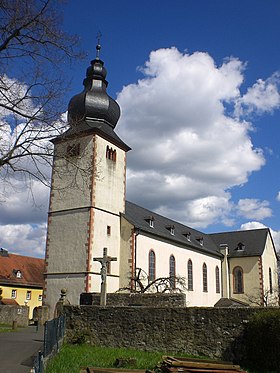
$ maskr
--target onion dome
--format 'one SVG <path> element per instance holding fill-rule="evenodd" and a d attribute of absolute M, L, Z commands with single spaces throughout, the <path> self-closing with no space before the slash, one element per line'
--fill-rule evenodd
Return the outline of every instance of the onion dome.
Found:
<path fill-rule="evenodd" d="M 86 77 L 83 82 L 84 90 L 80 93 L 74 96 L 70 101 L 68 107 L 68 120 L 71 127 L 78 126 L 82 121 L 86 121 L 91 126 L 91 122 L 100 121 L 104 122 L 114 129 L 120 117 L 120 108 L 117 102 L 108 95 L 106 89 L 108 85 L 106 78 L 107 72 L 104 66 L 104 62 L 99 57 L 99 53 L 101 47 L 99 43 L 96 47 L 96 58 L 91 63 L 86 72 Z"/>

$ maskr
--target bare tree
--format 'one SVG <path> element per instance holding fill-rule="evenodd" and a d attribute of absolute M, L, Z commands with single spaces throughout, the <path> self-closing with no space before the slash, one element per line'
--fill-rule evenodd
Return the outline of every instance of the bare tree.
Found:
<path fill-rule="evenodd" d="M 131 292 L 138 293 L 178 293 L 183 292 L 187 290 L 186 281 L 184 277 L 176 275 L 175 277 L 161 277 L 151 280 L 149 278 L 148 274 L 144 270 L 140 268 L 136 268 L 136 274 L 129 279 L 132 286 L 119 289 L 119 291 L 128 290 Z"/>
<path fill-rule="evenodd" d="M 251 295 L 245 294 L 246 298 L 246 302 L 247 302 L 253 305 L 262 307 L 279 306 L 279 292 L 278 285 L 277 287 L 270 289 L 265 289 L 263 293 L 264 294 L 258 294 L 258 289 L 256 288 L 254 292 Z"/>
<path fill-rule="evenodd" d="M 66 121 L 61 120 L 62 99 L 68 84 L 64 80 L 63 66 L 74 57 L 78 58 L 83 56 L 77 51 L 77 38 L 62 31 L 61 6 L 60 1 L 54 0 L 1 0 L 0 5 L 0 143 L 0 179 L 8 183 L 12 175 L 18 174 L 20 179 L 27 183 L 35 179 L 39 180 L 45 184 L 49 184 L 49 169 L 53 148 L 49 140 L 65 130 Z"/>

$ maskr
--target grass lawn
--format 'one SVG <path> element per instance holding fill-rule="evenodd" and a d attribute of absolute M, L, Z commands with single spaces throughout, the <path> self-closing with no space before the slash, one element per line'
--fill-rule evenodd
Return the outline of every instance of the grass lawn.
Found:
<path fill-rule="evenodd" d="M 12 325 L 10 324 L 0 324 L 0 333 L 3 332 L 14 332 L 18 329 L 12 329 Z"/>
<path fill-rule="evenodd" d="M 65 344 L 61 349 L 59 354 L 48 363 L 46 373 L 79 373 L 81 366 L 88 367 L 86 366 L 105 367 L 109 368 L 114 366 L 116 359 L 124 358 L 131 358 L 136 359 L 136 365 L 131 366 L 127 365 L 123 368 L 144 369 L 153 369 L 162 359 L 162 355 L 168 355 L 168 352 L 149 352 L 123 348 L 114 348 L 98 347 L 85 344 L 81 345 L 69 345 Z M 188 355 L 183 355 L 176 354 L 176 356 L 190 356 Z"/>

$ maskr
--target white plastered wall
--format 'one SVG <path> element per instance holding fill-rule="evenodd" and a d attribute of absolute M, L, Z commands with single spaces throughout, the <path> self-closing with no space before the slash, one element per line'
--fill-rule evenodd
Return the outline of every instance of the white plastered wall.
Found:
<path fill-rule="evenodd" d="M 268 305 L 278 305 L 278 283 L 277 264 L 277 260 L 275 252 L 271 238 L 268 233 L 266 242 L 265 249 L 262 256 L 263 272 L 263 283 L 264 297 L 268 296 Z M 270 294 L 269 272 L 269 268 L 271 268 L 272 282 L 272 294 Z"/>
<path fill-rule="evenodd" d="M 91 276 L 91 285 L 90 292 L 100 292 L 101 278 L 100 274 L 101 264 L 98 262 L 92 260 L 94 258 L 103 256 L 103 248 L 107 247 L 107 255 L 117 258 L 117 261 L 112 261 L 110 266 L 111 270 L 107 277 L 107 292 L 114 292 L 119 289 L 120 244 L 120 217 L 100 210 L 95 209 L 94 216 L 94 233 L 92 236 L 92 250 L 90 256 L 90 271 L 94 273 Z M 110 226 L 110 234 L 107 234 L 107 226 Z"/>
<path fill-rule="evenodd" d="M 169 258 L 173 253 L 176 263 L 176 275 L 185 277 L 187 281 L 187 263 L 190 258 L 193 264 L 193 291 L 186 291 L 186 298 L 187 306 L 214 306 L 216 302 L 220 299 L 222 293 L 216 293 L 216 281 L 215 270 L 217 265 L 219 267 L 220 275 L 221 277 L 221 260 L 217 258 L 197 252 L 176 246 L 167 242 L 153 239 L 153 238 L 142 235 L 137 235 L 137 267 L 142 269 L 148 273 L 148 256 L 151 249 L 155 252 L 156 264 L 156 277 L 169 277 Z M 202 268 L 204 262 L 207 266 L 208 291 L 203 293 L 203 275 Z"/>
<path fill-rule="evenodd" d="M 126 156 L 125 151 L 112 144 L 108 141 L 96 135 L 95 141 L 96 151 L 96 165 L 95 188 L 95 206 L 106 211 L 117 214 L 124 212 L 125 206 L 125 168 Z M 106 150 L 107 146 L 116 150 L 116 162 L 106 158 Z"/>
<path fill-rule="evenodd" d="M 52 194 L 50 208 L 50 212 L 83 207 L 89 206 L 91 202 L 91 177 L 95 170 L 95 166 L 92 159 L 93 155 L 93 145 L 92 136 L 87 136 L 77 139 L 69 140 L 56 145 L 55 150 L 54 166 L 52 188 Z M 67 147 L 78 143 L 80 146 L 80 155 L 76 157 L 67 157 Z"/>
<path fill-rule="evenodd" d="M 258 301 L 261 297 L 261 283 L 260 285 L 261 277 L 259 263 L 260 257 L 248 257 L 230 258 L 229 262 L 230 266 L 230 281 L 231 297 L 238 300 L 243 302 L 250 303 L 253 301 Z M 234 292 L 234 288 L 233 271 L 236 266 L 242 267 L 243 273 L 244 293 L 239 294 Z"/>

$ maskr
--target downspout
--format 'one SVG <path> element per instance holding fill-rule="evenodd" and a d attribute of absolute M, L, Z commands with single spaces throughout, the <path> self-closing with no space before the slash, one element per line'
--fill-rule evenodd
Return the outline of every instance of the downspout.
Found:
<path fill-rule="evenodd" d="M 133 275 L 135 279 L 136 277 L 137 260 L 137 237 L 140 233 L 141 229 L 137 227 L 137 228 L 134 229 L 134 273 Z M 134 281 L 134 291 L 136 287 L 136 284 Z"/>
<path fill-rule="evenodd" d="M 231 294 L 230 275 L 230 270 L 229 266 L 228 255 L 229 250 L 227 244 L 220 244 L 220 251 L 223 256 L 221 268 L 222 270 L 222 298 L 227 298 L 227 299 L 231 298 Z"/>

